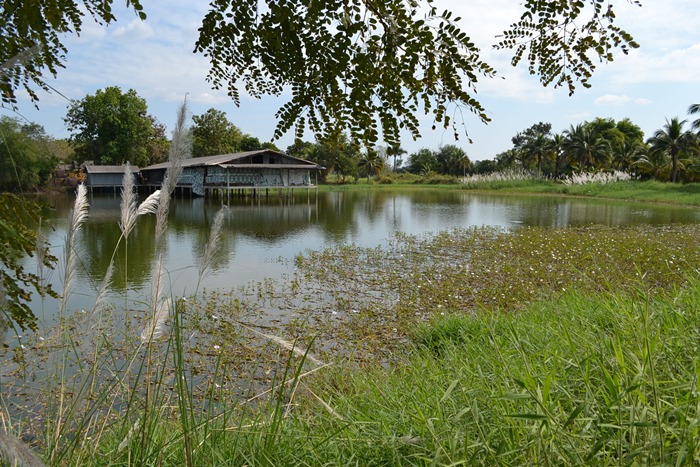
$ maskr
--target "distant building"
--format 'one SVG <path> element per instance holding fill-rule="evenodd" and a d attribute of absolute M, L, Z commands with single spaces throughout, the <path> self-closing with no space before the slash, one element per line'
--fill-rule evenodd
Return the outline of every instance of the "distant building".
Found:
<path fill-rule="evenodd" d="M 85 185 L 91 190 L 95 188 L 108 188 L 115 189 L 122 186 L 125 169 L 125 165 L 118 166 L 114 165 L 101 165 L 83 164 L 82 169 L 85 175 Z M 131 171 L 134 176 L 134 184 L 136 185 L 138 182 L 137 176 L 139 172 L 139 167 L 135 166 L 131 166 Z"/>
<path fill-rule="evenodd" d="M 193 194 L 203 196 L 207 189 L 239 189 L 316 187 L 317 171 L 325 169 L 313 162 L 297 158 L 269 149 L 186 159 L 182 163 L 182 172 L 177 182 L 177 188 L 190 188 Z M 170 161 L 141 168 L 142 183 L 153 186 L 160 186 L 163 182 L 167 168 L 171 165 Z"/>

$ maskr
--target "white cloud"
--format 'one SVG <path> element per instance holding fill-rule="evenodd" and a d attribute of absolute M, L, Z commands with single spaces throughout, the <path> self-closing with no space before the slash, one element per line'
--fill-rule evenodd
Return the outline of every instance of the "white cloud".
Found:
<path fill-rule="evenodd" d="M 119 39 L 124 38 L 132 40 L 141 40 L 149 38 L 154 35 L 154 31 L 149 24 L 138 19 L 134 19 L 127 26 L 116 28 L 112 35 L 115 38 Z"/>
<path fill-rule="evenodd" d="M 629 55 L 620 57 L 604 71 L 610 78 L 611 82 L 617 85 L 641 84 L 645 83 L 658 84 L 679 83 L 700 84 L 700 42 L 683 48 L 661 50 L 657 49 L 632 51 Z"/>

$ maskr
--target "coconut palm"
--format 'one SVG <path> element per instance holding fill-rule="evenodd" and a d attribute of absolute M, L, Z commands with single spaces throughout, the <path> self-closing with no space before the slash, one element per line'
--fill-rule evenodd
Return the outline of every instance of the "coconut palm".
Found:
<path fill-rule="evenodd" d="M 688 113 L 692 115 L 700 113 L 700 104 L 693 104 L 688 108 Z M 693 130 L 700 130 L 700 118 L 695 120 L 691 123 Z"/>
<path fill-rule="evenodd" d="M 542 171 L 542 162 L 544 158 L 553 151 L 553 144 L 552 139 L 544 134 L 538 134 L 532 138 L 529 138 L 522 148 L 521 151 L 521 157 L 526 160 L 534 160 L 537 167 L 537 177 L 540 178 Z"/>
<path fill-rule="evenodd" d="M 646 152 L 646 147 L 640 140 L 632 140 L 626 139 L 617 152 L 613 154 L 612 165 L 614 169 L 624 171 L 631 169 L 634 163 L 642 158 Z"/>
<path fill-rule="evenodd" d="M 608 164 L 611 152 L 610 143 L 601 138 L 596 136 L 592 133 L 582 124 L 575 125 L 571 125 L 569 129 L 564 131 L 566 142 L 564 146 L 566 154 L 570 156 L 573 162 L 577 163 L 580 170 L 590 167 L 599 168 L 605 168 Z"/>
<path fill-rule="evenodd" d="M 385 161 L 376 151 L 372 150 L 367 150 L 362 157 L 358 163 L 358 167 L 362 170 L 366 171 L 368 182 L 372 174 L 377 174 L 382 172 L 385 166 Z"/>
<path fill-rule="evenodd" d="M 396 145 L 394 146 L 387 147 L 386 154 L 388 158 L 389 156 L 393 157 L 393 166 L 392 168 L 393 172 L 396 172 L 396 167 L 397 167 L 396 163 L 397 157 L 407 153 L 407 151 L 401 147 Z"/>
<path fill-rule="evenodd" d="M 658 180 L 664 179 L 667 175 L 666 171 L 668 166 L 669 157 L 666 153 L 662 152 L 645 151 L 630 165 L 633 170 L 644 178 L 652 178 Z"/>
<path fill-rule="evenodd" d="M 697 137 L 690 131 L 683 130 L 686 120 L 679 120 L 679 118 L 674 118 L 670 120 L 666 120 L 666 125 L 661 129 L 656 131 L 652 137 L 647 141 L 650 146 L 650 152 L 655 153 L 662 153 L 669 156 L 671 160 L 671 167 L 670 178 L 671 182 L 677 182 L 679 156 L 690 155 L 698 150 Z"/>
<path fill-rule="evenodd" d="M 559 169 L 561 162 L 564 158 L 565 153 L 566 137 L 562 134 L 556 134 L 552 136 L 551 145 L 551 153 L 554 157 L 553 167 L 554 171 L 553 176 L 558 179 L 559 173 Z"/>

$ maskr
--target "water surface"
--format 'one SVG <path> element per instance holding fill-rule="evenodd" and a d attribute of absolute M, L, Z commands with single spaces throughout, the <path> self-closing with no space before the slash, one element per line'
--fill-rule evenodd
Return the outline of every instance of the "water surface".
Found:
<path fill-rule="evenodd" d="M 385 244 L 396 231 L 417 235 L 463 227 L 487 225 L 514 228 L 521 226 L 560 227 L 593 224 L 612 226 L 647 224 L 700 223 L 700 212 L 696 208 L 546 196 L 483 195 L 457 190 L 384 190 L 297 193 L 293 198 L 280 197 L 235 199 L 183 198 L 172 200 L 164 263 L 169 291 L 177 297 L 193 293 L 198 288 L 230 288 L 267 278 L 278 279 L 292 271 L 294 263 L 288 261 L 307 250 L 347 244 L 372 247 Z M 120 196 L 116 195 L 94 195 L 89 198 L 90 206 L 89 218 L 79 236 L 80 274 L 68 308 L 72 310 L 90 309 L 94 301 L 95 291 L 103 278 L 120 236 L 119 223 Z M 128 283 L 130 307 L 138 308 L 148 301 L 152 272 L 157 259 L 154 247 L 155 218 L 149 216 L 140 218 L 128 241 L 128 256 L 121 249 L 116 254 L 116 269 L 112 292 L 121 296 Z M 55 256 L 61 258 L 67 222 L 74 199 L 73 194 L 45 197 L 48 225 L 44 230 Z M 220 253 L 207 276 L 199 282 L 198 264 L 209 238 L 210 227 L 223 202 L 230 208 L 220 245 Z M 34 302 L 35 313 L 47 324 L 51 324 L 58 302 L 50 300 Z M 61 290 L 60 267 L 50 278 L 56 290 Z"/>

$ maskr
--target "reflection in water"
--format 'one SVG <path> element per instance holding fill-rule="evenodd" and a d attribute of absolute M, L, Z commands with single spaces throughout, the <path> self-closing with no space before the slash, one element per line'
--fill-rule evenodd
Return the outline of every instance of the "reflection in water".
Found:
<path fill-rule="evenodd" d="M 229 288 L 269 277 L 278 278 L 290 271 L 291 266 L 277 259 L 290 259 L 306 250 L 349 243 L 365 246 L 376 246 L 384 243 L 398 230 L 412 235 L 463 227 L 485 225 L 516 228 L 522 226 L 564 227 L 571 225 L 599 224 L 610 225 L 698 223 L 700 219 L 697 209 L 690 208 L 543 196 L 480 195 L 458 190 L 383 190 L 343 191 L 283 197 L 233 199 L 226 201 L 231 209 L 223 230 L 220 251 L 203 286 L 207 288 Z M 101 281 L 114 254 L 115 270 L 112 294 L 123 294 L 128 279 L 129 300 L 146 302 L 156 256 L 154 248 L 155 220 L 152 216 L 140 218 L 129 238 L 127 256 L 123 242 L 115 251 L 121 233 L 118 227 L 120 196 L 110 195 L 90 197 L 90 216 L 79 238 L 82 271 L 71 309 L 91 308 L 95 288 Z M 198 282 L 198 259 L 202 257 L 214 219 L 222 204 L 222 200 L 206 198 L 172 200 L 168 231 L 165 240 L 166 252 L 164 267 L 168 274 L 169 292 L 178 296 L 192 293 Z M 60 257 L 73 195 L 46 197 L 44 213 L 50 224 L 45 233 L 55 255 Z M 37 315 L 46 318 L 57 305 L 49 300 L 37 305 Z M 56 290 L 61 290 L 60 273 L 52 276 Z"/>

